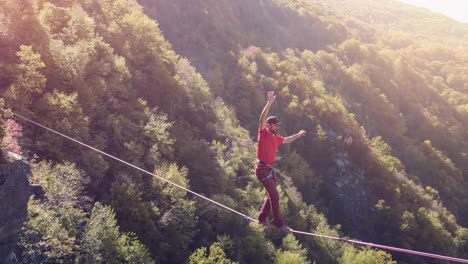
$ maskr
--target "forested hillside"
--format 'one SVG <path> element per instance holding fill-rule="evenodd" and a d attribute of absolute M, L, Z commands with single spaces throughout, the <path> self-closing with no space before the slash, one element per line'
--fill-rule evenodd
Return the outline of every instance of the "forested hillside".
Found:
<path fill-rule="evenodd" d="M 297 230 L 349 238 L 468 259 L 468 195 L 466 191 L 468 170 L 468 26 L 395 1 L 238 0 L 182 1 L 152 0 L 48 0 L 26 1 L 5 0 L 0 2 L 0 70 L 2 163 L 9 162 L 8 152 L 22 155 L 32 168 L 30 182 L 43 185 L 44 197 L 31 197 L 20 241 L 15 251 L 18 262 L 25 263 L 394 263 L 442 263 L 430 259 L 360 247 L 327 239 L 287 234 L 260 226 L 152 177 L 14 117 L 11 112 L 22 115 L 251 216 L 256 217 L 265 192 L 253 173 L 258 117 L 266 101 L 266 90 L 276 91 L 278 96 L 271 112 L 280 116 L 283 124 L 281 134 L 288 135 L 305 128 L 309 133 L 299 142 L 279 149 L 278 167 L 281 208 L 286 224 Z"/>

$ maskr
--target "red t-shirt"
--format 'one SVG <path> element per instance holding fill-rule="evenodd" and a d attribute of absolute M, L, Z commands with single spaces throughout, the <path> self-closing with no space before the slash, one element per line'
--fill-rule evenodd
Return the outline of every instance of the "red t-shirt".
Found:
<path fill-rule="evenodd" d="M 258 131 L 257 157 L 260 161 L 265 162 L 269 164 L 275 164 L 275 158 L 278 146 L 283 143 L 284 137 L 273 133 L 268 129 L 270 128 L 266 128 L 261 131 Z"/>

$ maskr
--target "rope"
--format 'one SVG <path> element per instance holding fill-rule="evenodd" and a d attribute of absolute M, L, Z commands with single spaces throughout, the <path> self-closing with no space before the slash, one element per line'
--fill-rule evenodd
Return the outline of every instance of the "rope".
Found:
<path fill-rule="evenodd" d="M 18 114 L 12 112 L 12 114 L 20 118 L 54 133 L 73 141 L 81 145 L 91 149 L 113 159 L 123 163 L 138 170 L 157 178 L 165 182 L 175 186 L 197 196 L 230 211 L 239 215 L 250 221 L 258 222 L 258 221 L 244 214 L 222 204 L 204 196 L 193 191 L 185 187 L 166 179 L 155 174 L 145 170 L 125 161 L 109 154 L 79 141 L 52 129 L 33 121 Z"/>
<path fill-rule="evenodd" d="M 125 164 L 131 167 L 157 178 L 165 182 L 175 186 L 201 198 L 239 215 L 249 221 L 257 222 L 259 221 L 247 215 L 233 209 L 213 200 L 195 192 L 189 189 L 164 178 L 145 170 L 125 161 L 100 150 L 79 141 L 54 130 L 31 120 L 13 112 L 12 114 L 22 119 L 56 134 L 66 138 L 79 144 Z M 468 260 L 440 255 L 417 251 L 394 247 L 371 243 L 331 236 L 294 230 L 292 228 L 290 232 L 298 234 L 323 238 L 345 242 L 382 249 L 427 257 L 444 260 L 461 263 L 468 263 Z"/>
<path fill-rule="evenodd" d="M 377 244 L 348 239 L 318 234 L 306 232 L 291 230 L 291 232 L 299 234 L 318 237 L 331 239 L 350 243 L 377 248 L 404 253 L 421 256 L 444 260 L 461 263 L 468 263 L 468 260 L 440 255 L 423 252 L 394 247 Z"/>

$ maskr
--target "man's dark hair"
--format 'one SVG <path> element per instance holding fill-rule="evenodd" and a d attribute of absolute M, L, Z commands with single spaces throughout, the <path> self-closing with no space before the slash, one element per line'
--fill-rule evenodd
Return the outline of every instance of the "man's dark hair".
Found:
<path fill-rule="evenodd" d="M 280 123 L 280 121 L 278 117 L 276 116 L 269 116 L 266 120 L 267 123 L 270 124 L 276 124 Z"/>

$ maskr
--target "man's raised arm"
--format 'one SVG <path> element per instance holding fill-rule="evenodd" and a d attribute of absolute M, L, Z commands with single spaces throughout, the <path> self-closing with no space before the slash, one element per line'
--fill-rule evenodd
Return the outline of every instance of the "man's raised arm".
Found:
<path fill-rule="evenodd" d="M 273 91 L 268 91 L 267 96 L 268 101 L 262 111 L 259 122 L 259 131 L 261 131 L 265 129 L 266 127 L 266 119 L 268 115 L 269 110 L 271 105 L 274 101 L 276 97 L 275 92 Z"/>

